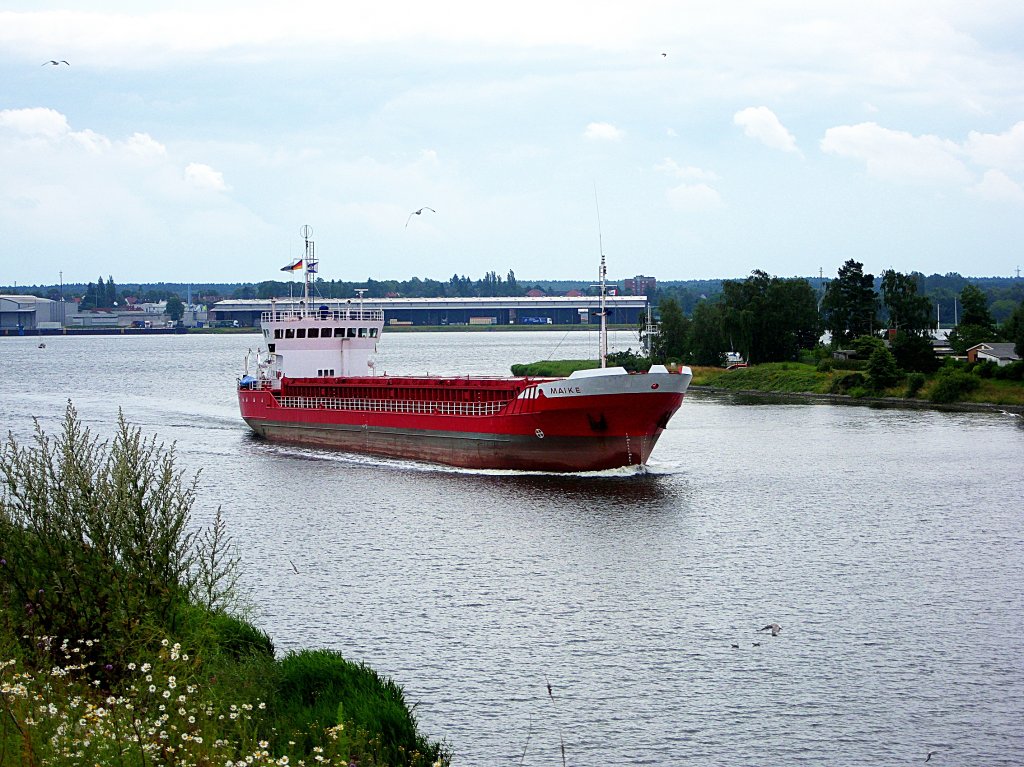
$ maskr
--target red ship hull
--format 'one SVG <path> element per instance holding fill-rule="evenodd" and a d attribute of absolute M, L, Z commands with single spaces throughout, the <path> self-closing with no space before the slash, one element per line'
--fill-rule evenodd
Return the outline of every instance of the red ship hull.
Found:
<path fill-rule="evenodd" d="M 475 469 L 508 469 L 563 472 L 594 471 L 646 463 L 666 424 L 681 404 L 690 375 L 655 374 L 606 376 L 556 381 L 531 379 L 389 379 L 369 378 L 284 380 L 281 390 L 239 387 L 240 414 L 255 433 L 270 440 L 437 463 Z"/>

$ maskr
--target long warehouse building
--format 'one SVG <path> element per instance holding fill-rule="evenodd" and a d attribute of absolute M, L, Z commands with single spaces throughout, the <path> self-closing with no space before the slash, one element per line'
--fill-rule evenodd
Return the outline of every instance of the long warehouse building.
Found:
<path fill-rule="evenodd" d="M 392 325 L 546 325 L 595 324 L 600 322 L 600 298 L 588 296 L 544 296 L 538 297 L 397 298 L 362 298 L 362 305 L 367 309 L 383 309 L 386 323 Z M 232 324 L 237 322 L 239 326 L 259 326 L 260 314 L 271 310 L 272 301 L 263 299 L 222 300 L 209 308 L 209 321 L 214 324 Z M 635 325 L 647 314 L 647 296 L 607 296 L 605 300 L 609 323 Z M 342 302 L 354 308 L 360 304 L 360 299 L 329 299 L 317 298 L 311 301 L 313 308 L 323 305 L 335 306 Z M 302 301 L 297 298 L 275 300 L 277 311 L 298 310 Z"/>

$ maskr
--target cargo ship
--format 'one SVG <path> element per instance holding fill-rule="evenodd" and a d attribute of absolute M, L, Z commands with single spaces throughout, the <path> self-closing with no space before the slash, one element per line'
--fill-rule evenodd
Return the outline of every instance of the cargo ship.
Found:
<path fill-rule="evenodd" d="M 355 302 L 326 301 L 313 296 L 318 263 L 308 227 L 304 227 L 305 256 L 283 270 L 305 272 L 303 300 L 278 307 L 276 302 L 261 317 L 262 347 L 250 351 L 237 387 L 241 416 L 256 434 L 268 440 L 470 468 L 557 472 L 595 471 L 646 464 L 661 434 L 681 404 L 693 374 L 687 367 L 671 371 L 659 364 L 638 375 L 607 365 L 605 262 L 602 255 L 599 277 L 601 301 L 601 367 L 577 371 L 565 378 L 383 375 L 376 372 L 372 358 L 385 326 L 383 310 L 365 306 L 361 294 Z"/>

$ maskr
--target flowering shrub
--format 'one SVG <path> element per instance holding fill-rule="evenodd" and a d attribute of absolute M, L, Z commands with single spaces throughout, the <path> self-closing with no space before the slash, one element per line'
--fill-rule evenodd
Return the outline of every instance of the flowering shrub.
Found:
<path fill-rule="evenodd" d="M 127 662 L 117 690 L 103 691 L 102 669 L 86 659 L 97 645 L 93 640 L 62 642 L 53 649 L 65 662 L 44 671 L 32 671 L 14 659 L 0 660 L 0 765 L 83 766 L 103 765 L 188 767 L 202 765 L 257 767 L 276 765 L 335 765 L 347 767 L 356 759 L 360 765 L 400 764 L 420 767 L 449 765 L 450 755 L 439 745 L 408 753 L 382 744 L 382 735 L 361 729 L 351 734 L 345 722 L 326 726 L 313 721 L 304 725 L 301 733 L 281 733 L 266 701 L 215 702 L 201 680 L 201 663 L 165 639 L 152 662 Z"/>
<path fill-rule="evenodd" d="M 60 436 L 51 440 L 37 424 L 33 445 L 21 448 L 10 435 L 0 451 L 0 602 L 5 609 L 15 637 L 51 636 L 55 642 L 90 635 L 108 654 L 131 657 L 151 645 L 153 638 L 168 633 L 183 605 L 197 602 L 217 610 L 229 603 L 238 561 L 224 555 L 227 541 L 219 511 L 213 528 L 202 536 L 192 531 L 190 516 L 198 477 L 186 482 L 174 464 L 174 450 L 145 439 L 120 416 L 112 443 L 100 443 L 82 426 L 69 402 Z M 37 640 L 31 652 L 47 651 Z M 101 682 L 110 682 L 110 673 Z"/>
<path fill-rule="evenodd" d="M 421 738 L 398 685 L 333 653 L 313 653 L 323 679 L 302 678 L 303 653 L 277 660 L 268 635 L 231 614 L 237 561 L 228 554 L 229 540 L 220 514 L 206 533 L 193 533 L 189 518 L 197 483 L 185 482 L 174 466 L 174 450 L 144 439 L 119 416 L 117 433 L 109 446 L 91 438 L 69 403 L 60 437 L 52 441 L 37 427 L 33 448 L 21 448 L 11 436 L 0 450 L 0 766 L 5 767 L 155 767 L 234 767 L 298 765 L 441 767 L 451 762 L 448 747 Z"/>

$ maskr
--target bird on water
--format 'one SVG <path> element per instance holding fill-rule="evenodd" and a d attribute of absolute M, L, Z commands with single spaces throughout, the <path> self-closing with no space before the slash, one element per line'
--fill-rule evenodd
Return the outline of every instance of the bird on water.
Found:
<path fill-rule="evenodd" d="M 778 636 L 781 630 L 781 626 L 776 623 L 771 623 L 758 630 L 761 631 L 770 630 L 772 636 Z"/>

